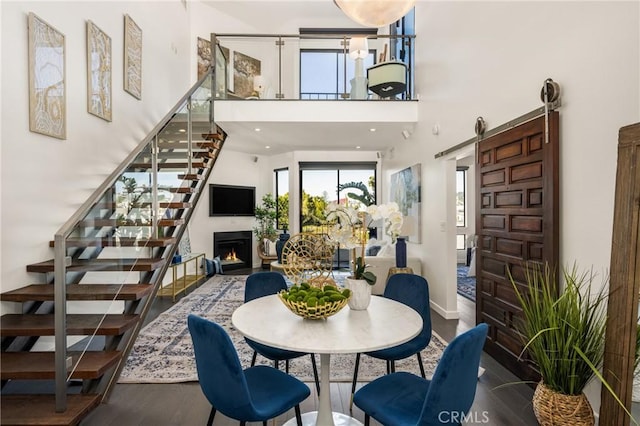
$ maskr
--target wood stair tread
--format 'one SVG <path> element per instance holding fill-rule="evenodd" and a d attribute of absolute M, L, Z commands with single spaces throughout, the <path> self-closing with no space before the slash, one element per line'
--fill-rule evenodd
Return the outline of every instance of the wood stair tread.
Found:
<path fill-rule="evenodd" d="M 16 425 L 48 425 L 52 426 L 65 425 L 78 425 L 82 419 L 88 415 L 90 411 L 97 407 L 100 403 L 102 396 L 95 394 L 77 394 L 67 395 L 67 408 L 65 412 L 61 413 L 55 413 L 55 395 L 28 394 L 26 395 L 2 395 L 0 401 L 2 408 L 0 415 L 0 422 L 3 426 Z"/>
<path fill-rule="evenodd" d="M 105 202 L 99 203 L 94 205 L 94 207 L 98 207 L 104 209 L 114 210 L 118 207 L 118 203 L 114 202 Z M 187 175 L 181 174 L 177 176 L 178 179 L 198 181 L 203 179 L 202 177 L 198 178 L 200 175 L 194 174 L 189 174 Z M 181 203 L 179 202 L 164 202 L 162 201 L 158 203 L 159 207 L 170 208 L 170 205 Z M 140 207 L 151 207 L 151 202 L 141 202 L 137 204 Z M 195 176 L 192 178 L 186 178 L 183 176 L 190 176 L 188 177 Z M 190 204 L 189 202 L 184 204 Z M 191 207 L 191 205 L 188 206 Z"/>
<path fill-rule="evenodd" d="M 159 142 L 157 147 L 161 150 L 176 149 L 188 149 L 188 145 L 187 141 L 182 142 Z M 221 147 L 221 143 L 217 141 L 192 141 L 193 147 L 200 149 L 218 149 Z"/>
<path fill-rule="evenodd" d="M 98 227 L 106 227 L 129 226 L 151 226 L 151 222 L 141 221 L 124 221 L 117 219 L 89 219 L 78 222 L 78 226 L 89 227 L 89 226 Z M 160 219 L 158 222 L 160 226 L 172 226 L 183 225 L 186 221 L 182 218 L 177 219 Z"/>
<path fill-rule="evenodd" d="M 143 239 L 131 238 L 125 238 L 121 237 L 117 238 L 113 237 L 94 237 L 92 238 L 67 238 L 66 243 L 66 247 L 116 247 L 120 246 L 125 247 L 131 247 L 135 246 L 140 247 L 165 247 L 176 243 L 176 238 L 172 237 L 164 237 Z M 48 246 L 54 247 L 56 242 L 50 241 Z M 176 204 L 190 204 L 188 203 L 174 203 Z M 172 203 L 165 203 L 168 204 L 174 204 Z"/>
<path fill-rule="evenodd" d="M 0 380 L 6 380 L 55 380 L 55 352 L 1 352 L 0 357 Z M 107 370 L 115 365 L 122 355 L 120 351 L 91 351 L 87 352 L 68 352 L 66 356 L 71 356 L 73 360 L 73 369 L 71 373 L 71 379 L 95 379 L 101 377 Z"/>
<path fill-rule="evenodd" d="M 67 300 L 82 300 L 86 301 L 95 300 L 138 300 L 150 293 L 154 287 L 149 284 L 68 284 L 66 287 L 66 295 Z M 21 288 L 0 294 L 0 300 L 5 301 L 19 302 L 36 301 L 54 301 L 54 284 L 33 284 Z"/>
<path fill-rule="evenodd" d="M 218 132 L 219 133 L 204 133 L 201 135 L 203 139 L 208 140 L 212 140 L 221 141 L 224 139 L 224 135 L 222 133 Z"/>
<path fill-rule="evenodd" d="M 94 333 L 98 335 L 120 335 L 136 324 L 139 318 L 139 315 L 109 314 L 69 314 L 66 316 L 67 322 L 67 335 L 89 335 Z M 51 336 L 55 334 L 53 314 L 5 314 L 0 319 L 0 335 L 4 337 L 7 336 Z"/>
<path fill-rule="evenodd" d="M 67 266 L 67 271 L 139 271 L 147 272 L 156 270 L 164 265 L 166 259 L 160 258 L 117 258 L 115 259 L 72 259 L 71 266 Z M 38 272 L 42 273 L 54 271 L 54 258 L 46 261 L 34 264 L 27 265 L 27 272 Z"/>
<path fill-rule="evenodd" d="M 187 169 L 189 166 L 187 162 L 167 162 L 163 163 L 157 163 L 158 169 Z M 141 162 L 143 163 L 132 163 L 126 168 L 130 171 L 135 170 L 146 170 L 151 168 L 151 163 Z M 208 161 L 192 161 L 191 166 L 193 168 L 204 168 L 208 166 Z"/>
<path fill-rule="evenodd" d="M 193 173 L 189 174 L 178 174 L 177 177 L 179 179 L 185 180 L 200 181 L 204 179 L 204 176 L 200 174 L 196 174 Z"/>
<path fill-rule="evenodd" d="M 195 188 L 187 187 L 175 187 L 173 188 L 168 188 L 167 190 L 172 193 L 191 194 L 196 192 L 196 190 Z"/>
<path fill-rule="evenodd" d="M 163 202 L 159 203 L 160 208 L 181 209 L 192 208 L 193 204 L 189 202 Z M 151 203 L 147 202 L 137 204 L 141 207 L 151 207 Z"/>

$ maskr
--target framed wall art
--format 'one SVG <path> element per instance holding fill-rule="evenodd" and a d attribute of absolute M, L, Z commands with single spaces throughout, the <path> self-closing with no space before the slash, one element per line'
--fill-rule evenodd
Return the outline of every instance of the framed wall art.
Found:
<path fill-rule="evenodd" d="M 87 104 L 88 112 L 107 121 L 112 121 L 112 72 L 111 49 L 111 38 L 92 22 L 88 19 L 87 24 Z"/>
<path fill-rule="evenodd" d="M 234 81 L 233 88 L 235 95 L 244 98 L 252 96 L 254 89 L 254 77 L 261 74 L 261 61 L 239 52 L 235 51 L 233 56 L 234 70 Z"/>
<path fill-rule="evenodd" d="M 29 71 L 29 125 L 30 131 L 66 140 L 66 103 L 65 36 L 33 13 L 28 14 L 28 49 Z"/>
<path fill-rule="evenodd" d="M 411 221 L 415 226 L 413 226 L 413 234 L 408 236 L 408 241 L 420 243 L 421 241 L 421 165 L 418 164 L 404 169 L 391 175 L 390 190 L 390 199 L 398 204 L 400 210 L 405 217 L 409 217 Z"/>
<path fill-rule="evenodd" d="M 205 39 L 198 37 L 197 40 L 197 80 L 200 80 L 203 76 L 208 70 L 211 65 L 211 60 L 212 56 L 211 49 L 211 44 L 210 40 Z"/>
<path fill-rule="evenodd" d="M 141 100 L 142 94 L 142 31 L 140 28 L 130 16 L 125 14 L 124 19 L 125 30 L 124 37 L 124 90 L 136 98 Z"/>

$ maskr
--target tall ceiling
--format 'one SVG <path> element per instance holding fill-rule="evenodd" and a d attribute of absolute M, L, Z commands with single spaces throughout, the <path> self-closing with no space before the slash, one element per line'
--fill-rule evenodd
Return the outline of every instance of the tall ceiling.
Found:
<path fill-rule="evenodd" d="M 254 115 L 243 118 L 242 113 L 232 114 L 233 118 L 218 123 L 230 135 L 226 145 L 228 149 L 260 155 L 273 155 L 292 151 L 309 150 L 331 150 L 342 151 L 359 149 L 369 151 L 385 151 L 394 145 L 394 141 L 401 141 L 410 136 L 415 126 L 415 121 L 408 120 L 372 121 L 360 120 L 356 121 L 340 120 L 318 118 L 317 114 L 323 114 L 316 108 L 314 112 L 315 116 L 308 120 L 298 119 L 294 121 L 261 119 Z M 204 3 L 257 29 L 257 32 L 277 35 L 284 25 L 294 17 L 299 21 L 304 22 L 304 17 L 313 17 L 313 21 L 309 21 L 311 27 L 322 27 L 316 23 L 324 21 L 331 23 L 323 27 L 341 28 L 357 28 L 361 26 L 348 19 L 332 0 L 313 0 L 279 1 L 257 0 L 250 1 L 240 0 L 206 0 Z M 331 109 L 331 103 L 317 101 Z M 277 108 L 277 102 L 269 102 L 271 108 Z M 241 100 L 227 101 L 234 104 L 246 102 Z M 262 101 L 245 101 L 261 105 Z M 282 33 L 291 34 L 291 30 Z"/>

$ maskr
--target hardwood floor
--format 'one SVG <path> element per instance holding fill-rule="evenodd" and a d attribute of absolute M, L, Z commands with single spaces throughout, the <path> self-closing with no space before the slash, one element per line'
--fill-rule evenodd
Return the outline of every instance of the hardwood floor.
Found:
<path fill-rule="evenodd" d="M 162 426 L 193 426 L 206 424 L 211 407 L 202 393 L 198 383 L 180 383 L 176 384 L 117 384 L 108 402 L 101 405 L 84 420 L 80 425 L 121 426 L 147 425 Z M 517 378 L 497 363 L 489 356 L 484 353 L 480 365 L 486 369 L 483 375 L 479 378 L 475 402 L 464 424 L 469 425 L 483 424 L 497 426 L 538 425 L 530 405 L 534 390 L 527 385 L 519 383 Z M 458 334 L 467 330 L 475 325 L 475 304 L 458 295 L 460 320 L 446 320 L 432 311 L 433 328 L 445 341 L 450 341 Z M 350 383 L 331 383 L 332 406 L 334 411 L 349 413 Z M 302 412 L 317 410 L 318 399 L 312 382 L 308 384 L 312 390 L 311 396 L 301 404 Z M 152 318 L 172 304 L 169 298 L 157 300 L 149 316 Z M 215 426 L 237 425 L 238 422 L 217 413 L 214 422 Z M 294 416 L 293 410 L 272 421 L 269 425 L 280 426 Z M 354 406 L 352 416 L 364 422 L 364 413 Z M 380 425 L 372 420 L 371 425 Z"/>

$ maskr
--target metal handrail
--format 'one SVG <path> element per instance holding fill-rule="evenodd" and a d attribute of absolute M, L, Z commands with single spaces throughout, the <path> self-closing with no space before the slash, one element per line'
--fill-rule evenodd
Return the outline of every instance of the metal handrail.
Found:
<path fill-rule="evenodd" d="M 213 72 L 213 67 L 209 72 L 202 77 L 177 103 L 163 118 L 132 152 L 127 156 L 105 180 L 89 197 L 69 219 L 60 228 L 55 235 L 63 235 L 65 238 L 69 236 L 75 225 L 80 219 L 84 217 L 104 193 L 104 191 L 115 183 L 118 178 L 126 168 L 136 157 L 152 140 L 164 127 L 192 95 Z"/>
<path fill-rule="evenodd" d="M 409 34 L 372 34 L 365 29 L 361 33 L 354 31 L 347 34 L 338 32 L 328 32 L 304 34 L 274 34 L 216 33 L 211 33 L 211 40 L 212 46 L 225 40 L 230 41 L 240 41 L 254 39 L 273 39 L 278 47 L 278 55 L 275 61 L 278 67 L 277 74 L 277 83 L 278 91 L 275 95 L 275 99 L 284 99 L 285 96 L 282 89 L 282 52 L 285 39 L 310 40 L 343 40 L 342 53 L 345 57 L 349 54 L 347 43 L 350 38 L 356 36 L 361 37 L 365 37 L 370 40 L 386 39 L 390 40 L 389 45 L 391 45 L 391 40 L 403 40 L 403 44 L 402 51 L 409 51 L 407 59 L 400 61 L 406 64 L 407 70 L 406 88 L 401 95 L 403 100 L 410 100 L 414 98 L 415 59 L 414 54 L 415 39 L 417 35 Z M 344 77 L 343 82 L 344 86 L 343 93 L 338 93 L 338 98 L 345 99 L 349 99 L 349 94 L 347 91 L 347 61 L 345 60 L 343 66 Z M 301 93 L 298 93 L 298 99 L 301 99 Z M 216 58 L 212 58 L 213 64 Z M 375 58 L 374 62 L 379 63 Z"/>
<path fill-rule="evenodd" d="M 213 66 L 176 104 L 135 148 L 96 189 L 78 209 L 59 229 L 54 236 L 54 303 L 55 357 L 54 361 L 55 369 L 55 407 L 57 412 L 62 412 L 66 410 L 66 373 L 67 369 L 66 330 L 66 267 L 70 265 L 70 259 L 66 253 L 66 239 L 70 236 L 78 222 L 84 218 L 109 188 L 113 186 L 125 170 L 143 150 L 147 146 L 154 141 L 162 130 L 201 86 L 207 78 L 211 78 L 214 73 Z M 213 102 L 212 96 L 209 102 Z"/>

